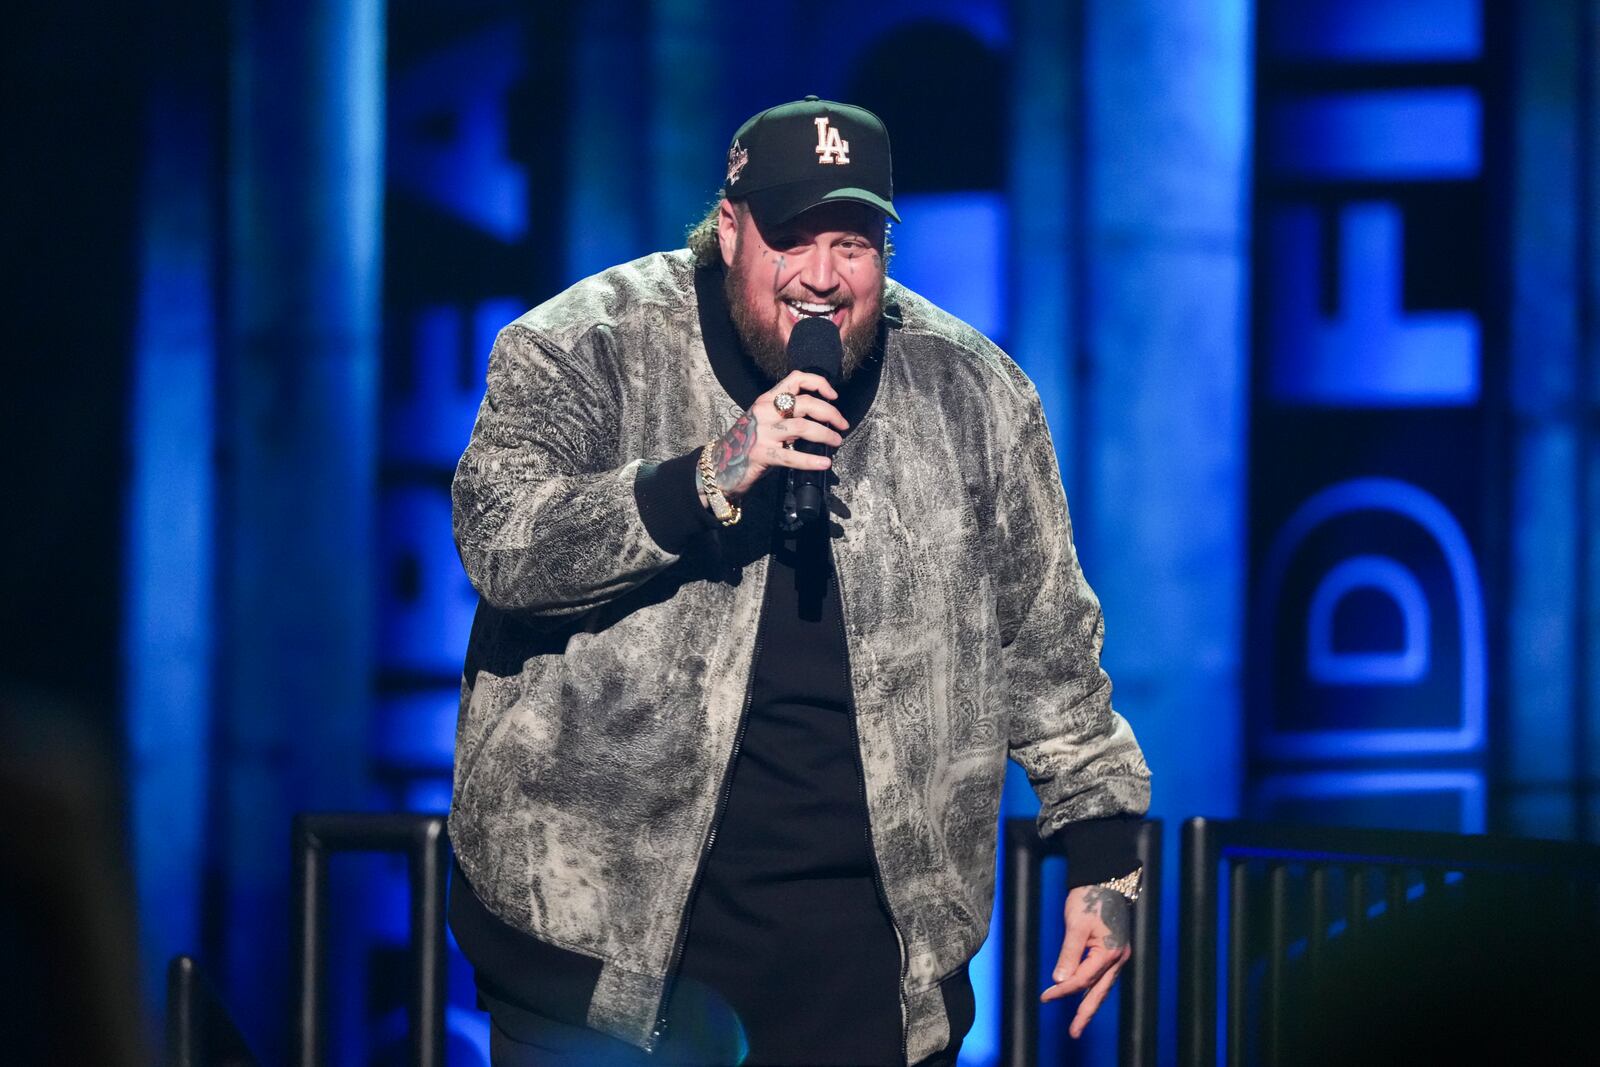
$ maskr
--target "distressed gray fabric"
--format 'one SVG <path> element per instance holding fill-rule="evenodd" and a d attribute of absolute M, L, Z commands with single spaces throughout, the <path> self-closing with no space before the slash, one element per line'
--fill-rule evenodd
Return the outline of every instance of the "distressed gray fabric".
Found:
<path fill-rule="evenodd" d="M 462 867 L 486 904 L 504 920 L 545 941 L 604 961 L 589 1024 L 645 1047 L 746 697 L 771 533 L 743 523 L 695 539 L 681 556 L 662 551 L 643 528 L 631 488 L 640 462 L 674 457 L 722 432 L 740 412 L 714 376 L 702 347 L 688 251 L 649 256 L 589 278 L 506 326 L 493 346 L 485 400 L 453 484 L 454 532 L 465 568 L 481 598 L 464 672 L 450 831 Z M 903 998 L 911 1062 L 940 1049 L 949 1032 L 936 984 L 976 953 L 986 934 L 992 903 L 998 809 L 1007 755 L 1021 762 L 1042 802 L 1038 827 L 1046 835 L 1075 820 L 1147 810 L 1150 774 L 1101 668 L 1102 612 L 1077 563 L 1051 440 L 1034 388 L 1014 362 L 977 332 L 891 280 L 885 300 L 898 310 L 875 403 L 838 452 L 834 559 L 841 593 L 873 841 L 906 960 Z"/>

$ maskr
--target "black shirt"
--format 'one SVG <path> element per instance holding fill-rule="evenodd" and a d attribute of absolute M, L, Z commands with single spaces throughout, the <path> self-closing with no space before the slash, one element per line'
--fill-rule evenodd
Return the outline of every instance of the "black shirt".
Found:
<path fill-rule="evenodd" d="M 772 552 L 746 719 L 714 844 L 692 904 L 680 976 L 719 992 L 743 1025 L 752 1064 L 903 1064 L 899 943 L 878 889 L 855 738 L 842 615 L 827 542 L 827 522 L 820 519 L 795 534 L 778 536 Z M 745 521 L 775 522 L 775 513 L 746 514 Z"/>

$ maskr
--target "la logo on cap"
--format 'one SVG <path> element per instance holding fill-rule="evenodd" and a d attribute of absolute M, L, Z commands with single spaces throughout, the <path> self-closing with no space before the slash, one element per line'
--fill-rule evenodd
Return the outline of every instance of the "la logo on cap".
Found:
<path fill-rule="evenodd" d="M 830 126 L 829 117 L 820 116 L 814 119 L 818 134 L 818 142 L 815 150 L 819 157 L 819 164 L 848 164 L 849 142 L 842 139 L 840 132 Z"/>

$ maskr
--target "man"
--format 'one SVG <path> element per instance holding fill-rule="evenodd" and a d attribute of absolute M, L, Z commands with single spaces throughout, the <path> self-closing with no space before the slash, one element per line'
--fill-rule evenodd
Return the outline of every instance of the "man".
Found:
<path fill-rule="evenodd" d="M 1130 827 L 1148 805 L 1148 770 L 1099 665 L 1102 615 L 1078 566 L 1046 420 L 1026 375 L 987 339 L 885 276 L 892 191 L 888 134 L 870 111 L 811 97 L 757 114 L 733 138 L 722 199 L 681 251 L 648 256 L 587 279 L 506 327 L 493 348 L 485 400 L 454 482 L 455 538 L 480 600 L 464 673 L 451 833 L 459 862 L 450 918 L 491 1014 L 496 1064 L 710 1062 L 894 1064 L 952 1063 L 974 1014 L 967 964 L 988 932 L 1001 784 L 1008 755 L 1023 764 L 1041 800 L 1040 832 L 1067 834 L 1071 876 L 1065 944 L 1046 1000 L 1088 990 L 1070 1029 L 1078 1036 L 1127 959 L 1128 902 L 1139 887 Z M 788 366 L 789 336 L 800 319 L 828 318 L 844 345 L 840 383 Z M 779 502 L 799 471 L 823 471 L 832 488 L 828 514 L 792 530 L 779 525 Z M 836 450 L 832 458 L 791 447 L 799 441 Z"/>

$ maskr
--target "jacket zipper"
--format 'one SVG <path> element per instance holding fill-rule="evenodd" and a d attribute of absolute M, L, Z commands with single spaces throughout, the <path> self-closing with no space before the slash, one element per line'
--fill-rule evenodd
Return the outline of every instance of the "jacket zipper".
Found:
<path fill-rule="evenodd" d="M 708 834 L 699 854 L 695 871 L 680 920 L 664 983 L 656 1021 L 644 1051 L 655 1052 L 666 1031 L 668 1007 L 687 938 L 689 920 L 707 859 L 714 845 L 731 789 L 733 771 L 741 749 L 753 696 L 753 683 L 762 643 L 763 628 L 762 624 L 770 585 L 770 561 L 768 573 L 764 579 L 755 641 L 747 677 L 746 692 L 732 748 L 724 772 Z"/>
<path fill-rule="evenodd" d="M 908 1010 L 904 992 L 907 968 L 907 955 L 905 941 L 900 931 L 900 927 L 885 889 L 874 842 L 864 763 L 856 719 L 857 709 L 850 666 L 850 657 L 847 631 L 844 623 L 845 605 L 843 587 L 838 575 L 837 557 L 832 553 L 832 543 L 830 538 L 830 560 L 833 564 L 833 578 L 839 600 L 838 626 L 841 648 L 844 652 L 845 675 L 850 689 L 849 721 L 865 822 L 865 834 L 874 885 L 880 903 L 889 919 L 897 940 L 900 956 L 900 976 L 897 991 L 902 1018 L 901 1033 L 901 1063 L 909 1064 L 908 1041 Z"/>

